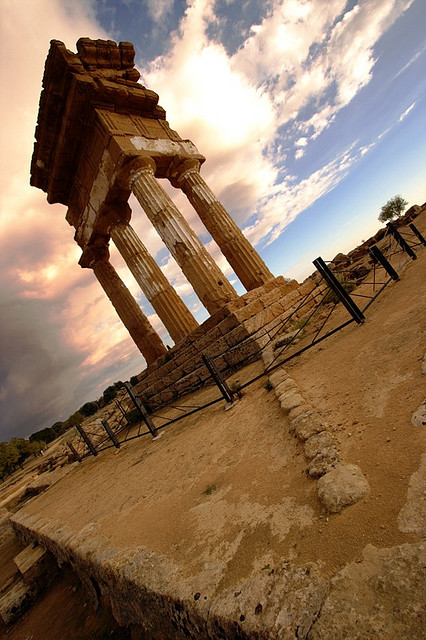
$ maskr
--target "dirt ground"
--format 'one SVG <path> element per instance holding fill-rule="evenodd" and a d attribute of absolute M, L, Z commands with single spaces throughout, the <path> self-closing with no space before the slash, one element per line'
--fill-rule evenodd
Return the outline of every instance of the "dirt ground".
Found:
<path fill-rule="evenodd" d="M 283 560 L 302 566 L 314 561 L 324 577 L 330 577 L 350 561 L 359 559 L 367 542 L 381 548 L 419 540 L 416 534 L 402 532 L 398 527 L 398 516 L 405 503 L 410 476 L 419 468 L 421 455 L 426 451 L 426 429 L 412 426 L 411 415 L 425 399 L 425 377 L 422 373 L 422 362 L 426 349 L 426 290 L 424 285 L 426 250 L 404 268 L 400 282 L 392 283 L 366 312 L 366 322 L 359 326 L 354 323 L 292 361 L 285 367 L 299 386 L 305 399 L 316 408 L 335 438 L 344 461 L 360 466 L 370 484 L 370 493 L 363 501 L 334 516 L 326 516 L 317 497 L 315 480 L 307 477 L 303 445 L 289 433 L 288 423 L 273 392 L 267 389 L 264 378 L 246 388 L 243 397 L 227 412 L 221 402 L 166 428 L 155 441 L 147 436 L 89 458 L 41 496 L 30 501 L 21 511 L 26 515 L 36 515 L 61 524 L 76 532 L 84 529 L 101 538 L 106 547 L 151 549 L 169 558 L 180 570 L 182 576 L 210 597 L 222 589 L 231 588 L 249 574 L 282 564 Z M 184 405 L 197 405 L 218 395 L 211 387 L 184 399 Z M 262 372 L 263 366 L 259 361 L 233 376 L 242 383 Z M 71 635 L 35 635 L 34 639 L 75 638 Z M 415 223 L 426 235 L 426 215 Z M 65 577 L 61 590 L 72 584 Z M 19 639 L 12 629 L 8 638 Z M 48 607 L 39 619 L 50 615 Z"/>

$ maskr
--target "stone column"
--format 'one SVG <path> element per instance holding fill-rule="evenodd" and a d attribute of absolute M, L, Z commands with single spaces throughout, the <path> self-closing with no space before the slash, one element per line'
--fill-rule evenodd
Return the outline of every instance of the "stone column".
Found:
<path fill-rule="evenodd" d="M 200 163 L 196 160 L 190 160 L 175 164 L 170 171 L 170 180 L 173 186 L 182 189 L 207 229 L 234 270 L 239 279 L 247 290 L 251 290 L 264 284 L 274 277 L 260 256 L 235 223 L 228 212 L 216 198 L 213 193 L 199 173 Z"/>
<path fill-rule="evenodd" d="M 130 224 L 123 221 L 110 228 L 110 236 L 142 290 L 168 331 L 175 343 L 179 342 L 198 326 L 197 321 L 171 285 Z"/>
<path fill-rule="evenodd" d="M 83 267 L 88 267 L 93 269 L 95 275 L 128 331 L 136 345 L 144 357 L 148 365 L 152 364 L 155 360 L 167 352 L 165 346 L 145 315 L 109 261 L 109 252 L 106 246 L 90 247 L 85 249 L 79 263 Z"/>
<path fill-rule="evenodd" d="M 149 158 L 139 158 L 132 162 L 129 168 L 129 182 L 132 190 L 150 220 L 174 258 L 193 287 L 195 292 L 210 314 L 217 312 L 229 301 L 236 298 L 237 294 L 192 230 L 171 199 L 161 186 L 155 177 L 155 162 Z"/>

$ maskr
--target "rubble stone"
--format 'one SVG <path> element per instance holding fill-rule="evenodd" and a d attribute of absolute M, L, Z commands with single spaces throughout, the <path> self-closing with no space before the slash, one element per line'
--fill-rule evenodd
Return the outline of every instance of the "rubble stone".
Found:
<path fill-rule="evenodd" d="M 367 481 L 361 470 L 357 465 L 349 464 L 341 464 L 324 475 L 319 480 L 317 484 L 317 491 L 319 498 L 325 509 L 329 513 L 340 513 L 344 508 L 356 503 L 365 497 L 370 489 Z"/>

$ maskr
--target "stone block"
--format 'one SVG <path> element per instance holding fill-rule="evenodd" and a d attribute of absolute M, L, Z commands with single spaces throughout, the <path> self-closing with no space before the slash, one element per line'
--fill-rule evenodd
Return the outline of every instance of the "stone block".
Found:
<path fill-rule="evenodd" d="M 255 340 L 250 340 L 243 344 L 238 346 L 224 354 L 223 356 L 228 366 L 233 366 L 242 363 L 255 357 L 260 355 L 260 349 Z"/>
<path fill-rule="evenodd" d="M 297 408 L 302 412 L 292 418 L 292 414 L 294 415 L 295 409 L 290 414 L 290 429 L 300 440 L 305 441 L 324 430 L 324 428 L 319 419 L 317 413 L 308 406 L 306 405 Z"/>
<path fill-rule="evenodd" d="M 243 307 L 239 309 L 234 312 L 235 317 L 237 318 L 239 322 L 243 322 L 264 310 L 264 306 L 261 300 L 256 299 L 251 302 Z"/>
<path fill-rule="evenodd" d="M 266 308 L 270 307 L 273 303 L 282 298 L 282 294 L 281 293 L 280 288 L 276 288 L 262 295 L 262 301 L 265 308 Z"/>
<path fill-rule="evenodd" d="M 312 279 L 308 278 L 299 286 L 297 290 L 301 297 L 305 297 L 307 295 L 316 288 L 316 284 L 315 283 Z"/>
<path fill-rule="evenodd" d="M 307 470 L 309 476 L 313 478 L 320 478 L 333 469 L 341 462 L 340 457 L 337 451 L 333 445 L 332 446 L 321 448 L 309 463 Z"/>
<path fill-rule="evenodd" d="M 248 333 L 251 335 L 255 334 L 259 329 L 264 328 L 270 321 L 274 320 L 273 313 L 268 309 L 264 309 L 264 310 L 246 321 L 243 324 Z"/>
<path fill-rule="evenodd" d="M 160 393 L 158 397 L 158 403 L 162 405 L 169 404 L 174 401 L 174 400 L 177 395 L 172 389 L 166 389 Z"/>
<path fill-rule="evenodd" d="M 291 291 L 281 298 L 281 303 L 285 309 L 289 310 L 288 309 L 293 306 L 301 300 L 301 296 L 298 289 Z"/>
<path fill-rule="evenodd" d="M 275 319 L 282 315 L 286 310 L 286 309 L 280 300 L 277 300 L 269 307 Z"/>
<path fill-rule="evenodd" d="M 0 593 L 0 617 L 7 626 L 20 617 L 33 601 L 38 591 L 36 583 L 28 584 L 22 578 L 13 582 L 6 591 Z"/>
<path fill-rule="evenodd" d="M 415 542 L 386 548 L 376 548 L 370 543 L 362 550 L 362 555 L 342 568 L 330 581 L 328 591 L 320 612 L 309 630 L 309 640 L 363 640 L 367 638 L 385 640 L 419 640 L 425 637 L 426 621 L 426 584 L 425 577 L 426 555 L 426 541 Z"/>
<path fill-rule="evenodd" d="M 303 404 L 303 399 L 301 395 L 293 391 L 289 391 L 280 397 L 280 405 L 283 411 L 287 414 L 293 409 Z"/>
<path fill-rule="evenodd" d="M 243 325 L 239 325 L 224 337 L 229 347 L 232 347 L 246 340 L 250 335 L 246 329 Z"/>
<path fill-rule="evenodd" d="M 333 447 L 333 439 L 330 433 L 326 431 L 322 431 L 317 434 L 312 435 L 305 443 L 304 447 L 304 451 L 305 457 L 309 460 L 311 460 L 317 455 L 325 448 Z"/>
<path fill-rule="evenodd" d="M 295 381 L 292 378 L 288 377 L 280 381 L 275 387 L 275 393 L 278 399 L 286 393 L 292 390 L 299 393 L 299 388 Z"/>
<path fill-rule="evenodd" d="M 207 347 L 204 352 L 214 358 L 222 354 L 228 350 L 229 346 L 226 341 L 225 337 L 221 337 L 221 338 L 216 340 Z"/>
<path fill-rule="evenodd" d="M 269 379 L 271 383 L 275 388 L 282 382 L 289 379 L 289 375 L 285 369 L 279 368 L 278 369 L 274 371 L 269 375 Z"/>
<path fill-rule="evenodd" d="M 231 315 L 225 318 L 222 322 L 218 324 L 218 328 L 220 332 L 222 335 L 226 335 L 230 333 L 235 328 L 240 326 L 240 324 L 238 320 L 234 314 L 231 314 Z"/>
<path fill-rule="evenodd" d="M 180 380 L 176 383 L 175 383 L 174 387 L 179 396 L 183 395 L 197 389 L 201 386 L 201 381 L 198 375 L 191 373 Z"/>
<path fill-rule="evenodd" d="M 57 566 L 52 555 L 47 552 L 43 547 L 39 546 L 28 545 L 24 550 L 14 557 L 14 562 L 26 583 L 31 583 L 37 579 L 39 586 L 44 582 L 55 574 L 57 570 Z"/>
<path fill-rule="evenodd" d="M 357 465 L 349 464 L 341 464 L 321 477 L 317 484 L 317 490 L 319 498 L 325 509 L 329 513 L 339 513 L 345 508 L 356 503 L 365 497 L 369 491 L 369 486 L 367 481 L 361 470 Z"/>

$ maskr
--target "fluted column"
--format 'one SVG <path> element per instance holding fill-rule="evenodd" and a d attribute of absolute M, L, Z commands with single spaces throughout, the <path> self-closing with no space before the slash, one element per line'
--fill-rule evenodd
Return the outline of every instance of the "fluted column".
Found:
<path fill-rule="evenodd" d="M 137 164 L 132 166 L 130 173 L 130 187 L 150 220 L 174 258 L 193 287 L 195 292 L 211 315 L 220 309 L 228 302 L 237 297 L 236 292 L 192 230 L 171 199 L 155 178 L 155 164 L 152 159 L 138 159 Z"/>
<path fill-rule="evenodd" d="M 109 252 L 107 246 L 87 248 L 79 262 L 82 267 L 91 267 L 95 275 L 128 331 L 136 345 L 144 357 L 148 365 L 152 364 L 155 360 L 166 353 L 166 349 L 160 338 L 139 306 L 109 261 Z"/>
<path fill-rule="evenodd" d="M 217 199 L 198 171 L 201 164 L 197 161 L 191 160 L 175 164 L 171 170 L 170 180 L 173 186 L 182 189 L 207 229 L 232 267 L 234 271 L 246 289 L 251 290 L 264 284 L 274 277 L 260 256 L 235 223 L 228 212 Z"/>
<path fill-rule="evenodd" d="M 110 236 L 145 295 L 164 324 L 175 343 L 179 342 L 198 326 L 197 321 L 171 285 L 132 227 L 126 222 L 121 222 L 110 229 Z"/>

